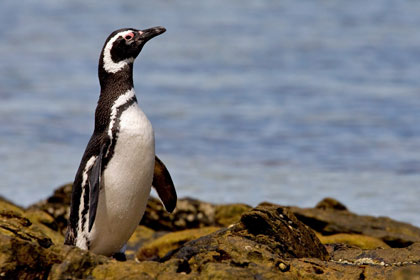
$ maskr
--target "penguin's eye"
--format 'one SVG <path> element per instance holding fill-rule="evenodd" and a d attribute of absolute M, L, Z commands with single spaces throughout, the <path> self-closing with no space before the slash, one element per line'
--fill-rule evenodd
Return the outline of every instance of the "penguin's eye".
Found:
<path fill-rule="evenodd" d="M 129 40 L 133 38 L 133 37 L 130 33 L 128 36 L 127 34 L 124 38 L 127 40 Z"/>

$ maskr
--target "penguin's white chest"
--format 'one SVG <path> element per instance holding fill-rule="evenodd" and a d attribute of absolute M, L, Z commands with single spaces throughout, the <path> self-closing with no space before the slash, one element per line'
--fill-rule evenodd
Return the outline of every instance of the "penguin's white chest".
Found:
<path fill-rule="evenodd" d="M 90 233 L 90 250 L 96 253 L 108 255 L 118 252 L 127 241 L 135 230 L 143 215 L 149 196 L 153 178 L 155 154 L 154 133 L 150 122 L 136 103 L 135 103 L 123 111 L 119 119 L 119 130 L 117 137 L 113 155 L 102 174 L 101 188 L 99 196 L 99 200 L 95 223 Z"/>

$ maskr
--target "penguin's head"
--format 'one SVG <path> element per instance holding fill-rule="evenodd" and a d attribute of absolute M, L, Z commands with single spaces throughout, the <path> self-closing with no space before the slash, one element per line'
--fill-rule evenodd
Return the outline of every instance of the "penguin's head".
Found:
<path fill-rule="evenodd" d="M 147 29 L 139 30 L 132 28 L 126 28 L 117 30 L 110 34 L 105 43 L 101 54 L 100 63 L 106 72 L 111 73 L 115 73 L 119 71 L 128 64 L 133 63 L 135 59 L 139 54 L 146 42 L 156 36 L 160 35 L 166 31 L 165 27 L 158 26 Z"/>

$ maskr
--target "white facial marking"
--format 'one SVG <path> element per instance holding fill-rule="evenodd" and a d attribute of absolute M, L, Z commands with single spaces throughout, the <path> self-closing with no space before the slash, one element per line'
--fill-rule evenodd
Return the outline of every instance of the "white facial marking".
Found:
<path fill-rule="evenodd" d="M 112 143 L 113 140 L 112 129 L 114 125 L 118 111 L 118 107 L 126 103 L 132 98 L 135 96 L 135 93 L 133 88 L 132 88 L 122 95 L 118 97 L 118 98 L 114 103 L 111 109 L 110 121 L 108 129 L 108 135 Z M 109 150 L 110 149 L 108 149 L 105 156 L 108 156 Z"/>
<path fill-rule="evenodd" d="M 129 58 L 116 63 L 112 60 L 111 53 L 111 49 L 113 45 L 113 44 L 117 39 L 117 38 L 121 36 L 124 37 L 129 34 L 134 32 L 132 30 L 128 30 L 126 31 L 120 32 L 118 33 L 113 37 L 109 40 L 104 49 L 104 56 L 103 60 L 104 68 L 108 73 L 115 73 L 119 71 L 128 64 L 134 62 L 134 58 Z"/>
<path fill-rule="evenodd" d="M 82 212 L 84 208 L 84 199 L 85 191 L 84 187 L 87 183 L 88 177 L 87 173 L 92 167 L 97 157 L 96 156 L 92 156 L 87 162 L 83 171 L 82 183 L 81 185 L 82 189 L 80 202 L 79 206 L 79 210 L 78 231 L 76 243 L 76 246 L 80 248 L 85 249 L 87 250 L 87 246 L 85 238 L 84 239 L 82 235 L 86 228 L 86 224 L 90 223 L 89 222 L 88 216 L 85 224 L 85 228 L 82 228 Z"/>

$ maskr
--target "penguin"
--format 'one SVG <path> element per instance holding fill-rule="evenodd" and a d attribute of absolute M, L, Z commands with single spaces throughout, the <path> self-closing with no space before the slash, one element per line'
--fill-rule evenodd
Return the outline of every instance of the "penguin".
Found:
<path fill-rule="evenodd" d="M 125 244 L 134 232 L 144 213 L 152 186 L 155 188 L 167 211 L 172 212 L 176 206 L 177 196 L 171 176 L 163 163 L 155 154 L 155 140 L 152 125 L 138 104 L 133 85 L 133 63 L 147 41 L 165 32 L 166 28 L 158 26 L 149 29 L 139 30 L 132 28 L 119 29 L 110 34 L 106 40 L 100 55 L 98 70 L 101 91 L 95 113 L 95 127 L 84 153 L 73 184 L 68 227 L 64 244 L 76 246 L 94 253 L 109 256 L 124 253 Z"/>

